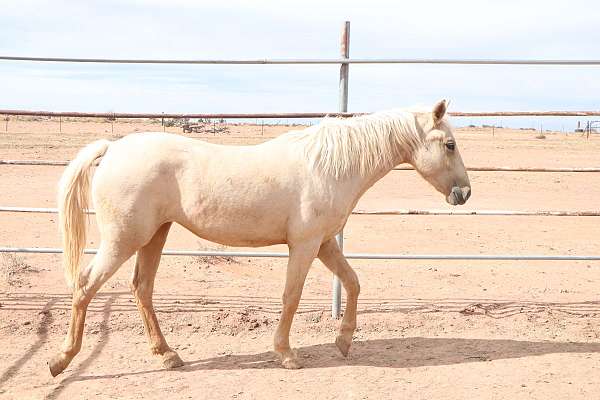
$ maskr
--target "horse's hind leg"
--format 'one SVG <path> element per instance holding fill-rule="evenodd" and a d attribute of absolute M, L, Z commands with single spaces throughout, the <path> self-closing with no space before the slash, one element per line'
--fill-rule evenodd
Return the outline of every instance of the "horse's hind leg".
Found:
<path fill-rule="evenodd" d="M 72 312 L 70 326 L 61 352 L 50 360 L 49 366 L 52 376 L 56 376 L 62 372 L 81 349 L 82 339 L 87 308 L 90 302 L 100 288 L 136 250 L 128 250 L 115 244 L 116 242 L 104 245 L 104 241 L 97 254 L 85 269 L 81 270 L 79 280 L 81 286 L 74 290 L 72 302 Z"/>
<path fill-rule="evenodd" d="M 131 286 L 132 291 L 136 299 L 137 305 L 141 315 L 149 341 L 151 353 L 162 356 L 164 366 L 168 368 L 182 367 L 183 363 L 179 356 L 169 347 L 161 331 L 159 325 L 153 306 L 152 297 L 155 278 L 159 264 L 162 250 L 164 246 L 171 224 L 167 223 L 160 227 L 148 244 L 141 248 L 138 252 L 134 271 Z"/>
<path fill-rule="evenodd" d="M 352 336 L 356 328 L 356 321 L 357 301 L 360 290 L 359 280 L 356 274 L 346 260 L 335 239 L 331 239 L 322 244 L 318 254 L 319 258 L 327 268 L 331 270 L 341 281 L 347 293 L 347 303 L 340 328 L 340 332 L 336 340 L 336 345 L 343 355 L 347 356 L 350 347 L 352 342 Z"/>

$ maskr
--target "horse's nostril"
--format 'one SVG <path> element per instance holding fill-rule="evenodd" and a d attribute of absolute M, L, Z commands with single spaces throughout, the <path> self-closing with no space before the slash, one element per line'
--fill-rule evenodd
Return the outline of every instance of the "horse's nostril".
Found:
<path fill-rule="evenodd" d="M 471 194 L 471 190 L 470 187 L 463 187 L 462 190 L 463 198 L 465 202 L 468 200 Z"/>
<path fill-rule="evenodd" d="M 460 188 L 461 187 L 455 186 L 452 189 L 451 194 L 454 198 L 456 202 L 456 204 L 464 204 L 462 192 Z"/>

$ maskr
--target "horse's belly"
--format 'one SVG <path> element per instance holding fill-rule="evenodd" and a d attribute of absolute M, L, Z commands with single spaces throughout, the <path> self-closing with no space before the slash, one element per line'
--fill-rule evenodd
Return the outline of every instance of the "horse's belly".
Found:
<path fill-rule="evenodd" d="M 236 212 L 232 213 L 222 213 L 208 214 L 202 213 L 187 216 L 181 220 L 176 221 L 198 236 L 204 239 L 225 245 L 241 247 L 255 247 L 286 243 L 287 227 L 285 218 L 279 218 L 275 216 L 270 216 L 266 217 L 254 216 L 251 212 L 243 213 Z"/>

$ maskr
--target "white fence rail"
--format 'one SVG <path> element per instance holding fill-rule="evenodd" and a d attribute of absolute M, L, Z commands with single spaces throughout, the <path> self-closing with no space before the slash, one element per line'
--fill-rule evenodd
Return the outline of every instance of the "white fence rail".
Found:
<path fill-rule="evenodd" d="M 562 173 L 583 173 L 600 172 L 600 167 L 582 167 L 578 168 L 564 167 L 518 167 L 502 166 L 498 167 L 492 166 L 469 166 L 466 170 L 477 172 L 539 172 Z M 64 166 L 68 165 L 69 161 L 63 160 L 20 160 L 0 159 L 0 165 L 34 166 Z M 393 168 L 396 171 L 411 171 L 415 169 L 407 165 L 401 165 Z"/>
<path fill-rule="evenodd" d="M 357 209 L 352 212 L 353 215 L 399 215 L 455 216 L 545 216 L 568 217 L 596 217 L 600 216 L 600 211 L 578 211 L 556 210 L 495 210 L 455 210 L 433 209 L 429 210 L 407 209 L 373 210 L 365 210 Z M 0 212 L 27 213 L 42 213 L 57 214 L 59 209 L 53 208 L 24 207 L 0 206 Z M 86 214 L 95 214 L 95 210 L 86 210 Z"/>
<path fill-rule="evenodd" d="M 592 255 L 516 255 L 512 254 L 504 255 L 474 254 L 458 254 L 454 255 L 444 254 L 405 254 L 383 253 L 344 253 L 345 257 L 350 259 L 407 260 L 510 260 L 533 261 L 545 261 L 549 260 L 558 261 L 581 261 L 600 260 L 600 256 Z M 249 257 L 286 258 L 289 254 L 286 252 L 262 252 L 240 251 L 205 251 L 183 250 L 164 250 L 162 254 L 168 256 L 210 256 L 233 257 Z M 15 247 L 0 247 L 0 253 L 17 253 L 59 254 L 64 251 L 60 248 Z M 96 254 L 98 249 L 85 249 L 84 254 Z"/>
<path fill-rule="evenodd" d="M 333 64 L 337 65 L 342 64 L 437 64 L 480 65 L 548 65 L 595 66 L 600 65 L 600 59 L 573 59 L 569 60 L 549 59 L 445 59 L 423 58 L 371 58 L 367 59 L 361 58 L 317 59 L 269 59 L 265 58 L 255 59 L 222 59 L 218 60 L 212 59 L 121 59 L 99 58 L 73 58 L 6 56 L 0 56 L 0 61 L 43 62 L 78 63 L 138 64 L 178 64 L 231 65 L 300 64 Z"/>

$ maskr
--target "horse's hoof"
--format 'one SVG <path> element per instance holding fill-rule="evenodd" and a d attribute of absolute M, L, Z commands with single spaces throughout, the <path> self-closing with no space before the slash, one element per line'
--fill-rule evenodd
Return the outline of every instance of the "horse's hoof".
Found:
<path fill-rule="evenodd" d="M 163 364 L 166 369 L 172 369 L 181 367 L 185 364 L 184 363 L 177 353 L 172 351 L 170 351 L 163 354 Z"/>
<path fill-rule="evenodd" d="M 286 369 L 298 369 L 302 368 L 302 366 L 297 358 L 287 358 L 282 361 L 282 366 Z"/>
<path fill-rule="evenodd" d="M 343 356 L 347 358 L 349 351 L 351 344 L 351 342 L 350 342 L 345 339 L 340 335 L 341 336 L 337 336 L 335 343 L 337 347 Z"/>
<path fill-rule="evenodd" d="M 55 356 L 48 362 L 49 369 L 52 376 L 55 377 L 64 371 L 68 365 L 69 363 L 62 354 L 59 354 Z"/>

